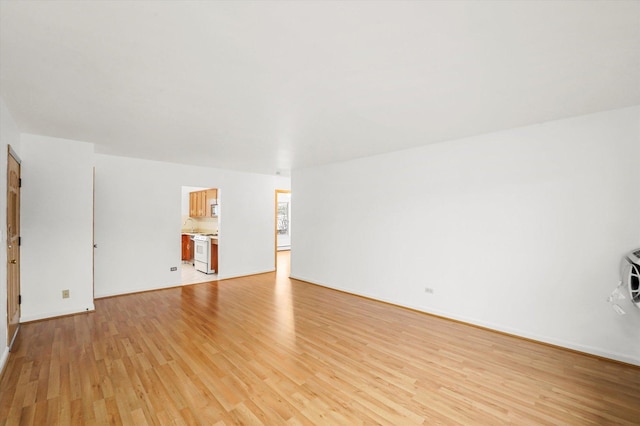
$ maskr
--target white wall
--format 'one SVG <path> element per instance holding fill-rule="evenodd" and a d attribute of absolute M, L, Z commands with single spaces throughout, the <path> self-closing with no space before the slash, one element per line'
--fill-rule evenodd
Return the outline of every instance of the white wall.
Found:
<path fill-rule="evenodd" d="M 296 200 L 293 209 L 297 230 L 293 236 L 292 277 L 586 352 L 640 365 L 640 311 L 626 301 L 627 316 L 618 316 L 605 300 L 619 280 L 619 265 L 622 254 L 640 245 L 640 106 L 542 124 L 326 166 L 294 171 L 292 182 Z"/>
<path fill-rule="evenodd" d="M 93 144 L 28 134 L 21 134 L 22 177 L 21 208 L 22 231 L 21 266 L 22 322 L 94 309 L 92 281 L 92 248 Z M 70 298 L 62 299 L 63 289 L 70 289 Z"/>
<path fill-rule="evenodd" d="M 222 195 L 219 247 L 219 278 L 225 278 L 274 271 L 274 195 L 278 179 L 273 176 L 158 162 L 96 154 L 96 161 L 96 257 L 95 290 L 98 297 L 180 285 L 181 186 L 218 188 Z M 172 266 L 178 267 L 178 271 L 170 272 Z"/>
<path fill-rule="evenodd" d="M 3 99 L 0 97 L 0 187 L 5 195 L 0 195 L 0 243 L 2 248 L 0 251 L 0 371 L 4 368 L 8 355 L 7 326 L 7 266 L 6 249 L 6 212 L 7 206 L 6 199 L 7 177 L 7 165 L 8 145 L 10 145 L 16 153 L 20 154 L 20 136 L 17 126 L 5 104 Z"/>
<path fill-rule="evenodd" d="M 180 266 L 181 186 L 216 187 L 224 194 L 224 223 L 220 222 L 219 279 L 265 272 L 274 270 L 274 212 L 273 208 L 275 188 L 283 181 L 277 177 L 95 154 L 93 144 L 35 135 L 23 134 L 21 138 L 21 156 L 23 161 L 22 216 L 22 322 L 94 309 L 93 301 L 94 293 L 92 266 L 93 242 L 93 166 L 96 166 L 95 229 L 95 296 L 99 297 L 180 285 L 179 271 L 169 271 L 172 266 Z M 9 135 L 10 125 L 4 125 L 11 117 L 2 110 L 2 141 L 14 141 L 19 137 Z M 60 293 L 69 288 L 71 297 L 63 300 Z M 6 266 L 3 266 L 5 292 L 0 296 L 6 298 Z M 6 318 L 3 337 L 6 341 Z"/>
<path fill-rule="evenodd" d="M 291 188 L 291 177 L 289 176 L 283 176 L 279 175 L 275 177 L 276 187 L 276 189 L 285 190 L 290 190 Z"/>

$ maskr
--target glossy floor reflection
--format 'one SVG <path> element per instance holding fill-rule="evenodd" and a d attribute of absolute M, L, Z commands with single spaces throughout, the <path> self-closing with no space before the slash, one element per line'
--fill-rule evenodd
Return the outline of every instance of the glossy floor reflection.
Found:
<path fill-rule="evenodd" d="M 277 251 L 277 278 L 284 277 L 290 277 L 290 264 L 291 250 L 285 250 L 283 251 Z"/>
<path fill-rule="evenodd" d="M 290 250 L 277 252 L 277 267 L 274 296 L 273 297 L 276 314 L 274 320 L 276 326 L 273 330 L 274 338 L 279 342 L 289 345 L 294 344 L 296 331 L 294 310 L 292 298 L 292 283 L 289 278 L 290 272 Z"/>
<path fill-rule="evenodd" d="M 474 327 L 288 278 L 290 253 L 281 252 L 278 272 L 274 272 L 95 300 L 95 312 L 22 324 L 0 383 L 0 425 L 54 425 L 115 424 L 136 425 L 193 424 L 340 425 L 363 424 L 406 425 L 459 424 L 602 424 L 637 425 L 640 409 L 637 398 L 640 381 L 639 367 L 612 362 Z"/>

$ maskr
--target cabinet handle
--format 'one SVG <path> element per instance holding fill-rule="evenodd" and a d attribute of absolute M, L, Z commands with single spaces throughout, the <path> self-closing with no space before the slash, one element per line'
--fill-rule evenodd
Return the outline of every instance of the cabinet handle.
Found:
<path fill-rule="evenodd" d="M 13 259 L 9 262 L 12 264 L 16 264 L 17 263 L 16 259 Z"/>

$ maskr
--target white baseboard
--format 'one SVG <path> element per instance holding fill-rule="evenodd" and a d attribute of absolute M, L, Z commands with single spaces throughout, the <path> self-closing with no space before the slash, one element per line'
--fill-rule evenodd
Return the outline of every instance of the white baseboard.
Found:
<path fill-rule="evenodd" d="M 95 294 L 95 299 L 124 295 L 144 292 L 157 290 L 161 290 L 178 287 L 182 286 L 181 282 L 176 284 L 174 283 L 163 286 L 142 287 L 136 288 L 131 288 L 126 291 L 109 292 L 105 293 Z"/>
<path fill-rule="evenodd" d="M 381 298 L 373 294 L 361 293 L 357 293 L 352 290 L 335 286 L 331 286 L 305 278 L 291 275 L 291 278 L 328 288 L 371 299 L 410 309 L 476 326 L 527 339 L 588 354 L 629 364 L 640 366 L 640 357 L 636 357 L 613 352 L 600 348 L 592 347 L 573 342 L 561 340 L 546 336 L 540 336 L 521 330 L 513 329 L 495 324 L 461 316 L 442 311 L 434 310 L 415 305 L 403 304 L 393 300 Z"/>
<path fill-rule="evenodd" d="M 271 269 L 263 270 L 251 271 L 233 274 L 221 275 L 218 276 L 218 280 L 223 280 L 236 278 L 240 278 L 248 276 L 261 274 L 266 273 L 274 272 L 276 268 L 269 268 Z"/>
<path fill-rule="evenodd" d="M 1 377 L 4 370 L 8 361 L 9 353 L 9 347 L 5 347 L 1 357 L 0 358 L 0 377 Z"/>
<path fill-rule="evenodd" d="M 36 315 L 22 316 L 20 318 L 20 322 L 23 323 L 35 321 L 39 320 L 48 319 L 69 315 L 91 312 L 95 311 L 95 307 L 93 303 L 91 305 L 85 308 L 57 311 L 41 313 L 35 314 Z"/>
<path fill-rule="evenodd" d="M 164 286 L 143 287 L 130 289 L 125 292 L 111 292 L 98 294 L 94 295 L 96 299 L 132 294 L 150 291 L 161 290 L 178 287 L 185 285 L 201 284 L 203 283 L 195 283 L 183 284 L 179 283 L 177 284 L 171 284 Z M 239 278 L 252 275 L 256 275 L 265 273 L 274 272 L 275 268 L 264 270 L 250 271 L 234 274 L 220 275 L 222 274 L 212 275 L 212 281 L 227 280 L 225 279 Z"/>

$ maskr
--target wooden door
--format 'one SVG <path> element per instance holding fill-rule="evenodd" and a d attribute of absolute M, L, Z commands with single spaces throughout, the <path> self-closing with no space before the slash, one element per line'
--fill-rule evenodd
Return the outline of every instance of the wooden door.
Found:
<path fill-rule="evenodd" d="M 20 225 L 20 161 L 9 145 L 8 161 L 7 190 L 7 306 L 8 340 L 10 349 L 17 334 L 19 326 L 20 312 Z"/>

